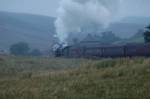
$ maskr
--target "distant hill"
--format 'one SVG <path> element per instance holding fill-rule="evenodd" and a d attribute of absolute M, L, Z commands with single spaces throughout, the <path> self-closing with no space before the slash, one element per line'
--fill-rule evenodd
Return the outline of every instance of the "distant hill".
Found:
<path fill-rule="evenodd" d="M 139 30 L 144 29 L 144 27 L 148 25 L 149 23 L 150 25 L 150 17 L 145 17 L 141 16 L 137 17 L 138 16 L 134 16 L 130 17 L 126 17 L 121 20 L 120 21 L 120 22 L 115 23 L 111 24 L 109 28 L 108 29 L 108 30 L 113 31 L 117 35 L 123 38 L 128 38 L 135 35 L 138 31 L 139 33 Z"/>
<path fill-rule="evenodd" d="M 18 42 L 25 42 L 29 43 L 32 48 L 36 48 L 45 50 L 50 49 L 52 44 L 53 44 L 54 39 L 53 36 L 56 32 L 54 31 L 56 30 L 54 24 L 55 18 L 53 17 L 37 15 L 27 14 L 16 13 L 4 12 L 0 12 L 0 49 L 8 49 L 10 45 L 11 45 Z M 124 38 L 128 38 L 135 35 L 138 31 L 139 29 L 143 29 L 149 22 L 150 24 L 150 18 L 148 17 L 126 17 L 119 22 L 111 24 L 106 30 L 107 31 L 111 31 L 117 35 L 118 36 Z M 78 33 L 75 33 L 69 37 L 70 41 L 75 37 L 76 39 L 76 35 L 79 39 L 83 39 L 86 35 L 83 33 L 84 34 Z M 142 40 L 142 38 L 140 37 L 135 37 L 137 38 L 133 38 L 129 39 L 129 41 Z M 92 30 L 85 30 L 88 31 L 94 31 Z M 81 36 L 79 38 L 78 34 Z M 95 28 L 95 26 L 92 27 Z"/>
<path fill-rule="evenodd" d="M 135 23 L 129 23 L 117 22 L 119 23 L 115 23 L 111 24 L 107 30 L 108 31 L 113 31 L 113 33 L 114 33 L 120 37 L 123 38 L 129 38 L 138 32 L 140 30 L 145 28 L 143 27 L 147 26 L 145 24 Z"/>
<path fill-rule="evenodd" d="M 53 36 L 56 32 L 55 31 L 54 22 L 55 18 L 46 16 L 35 15 L 27 14 L 10 13 L 8 12 L 0 12 L 0 48 L 8 49 L 10 45 L 15 43 L 18 42 L 25 42 L 29 43 L 32 48 L 45 49 L 49 49 L 52 43 L 53 37 Z"/>
<path fill-rule="evenodd" d="M 129 23 L 142 24 L 150 24 L 150 17 L 140 16 L 129 16 L 131 17 L 126 17 L 121 20 L 121 22 L 125 23 Z"/>
<path fill-rule="evenodd" d="M 144 43 L 144 38 L 143 31 L 141 30 L 139 31 L 130 38 L 129 37 L 128 42 L 134 42 L 139 43 L 140 42 Z"/>

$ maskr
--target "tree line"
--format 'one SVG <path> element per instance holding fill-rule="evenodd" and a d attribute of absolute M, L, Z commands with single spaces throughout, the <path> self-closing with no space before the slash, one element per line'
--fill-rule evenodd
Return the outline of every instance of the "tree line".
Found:
<path fill-rule="evenodd" d="M 14 44 L 10 46 L 10 53 L 17 56 L 41 56 L 42 54 L 40 50 L 38 49 L 32 49 L 30 48 L 28 43 L 24 42 L 20 42 L 15 44 Z"/>

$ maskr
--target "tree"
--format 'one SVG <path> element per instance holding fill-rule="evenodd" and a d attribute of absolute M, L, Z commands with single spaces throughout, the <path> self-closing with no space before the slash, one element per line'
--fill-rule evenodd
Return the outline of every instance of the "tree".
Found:
<path fill-rule="evenodd" d="M 121 40 L 121 38 L 117 37 L 114 33 L 110 31 L 111 32 L 107 31 L 109 32 L 103 32 L 101 37 L 101 41 L 106 44 L 111 44 L 117 41 Z"/>
<path fill-rule="evenodd" d="M 10 49 L 10 53 L 14 55 L 16 55 L 19 56 L 17 55 L 25 56 L 29 54 L 30 49 L 28 44 L 24 42 L 21 42 L 11 45 Z"/>
<path fill-rule="evenodd" d="M 73 44 L 75 44 L 79 43 L 78 37 L 77 39 L 76 37 L 72 39 Z"/>
<path fill-rule="evenodd" d="M 150 25 L 146 27 L 146 31 L 144 33 L 144 37 L 145 43 L 150 43 Z"/>

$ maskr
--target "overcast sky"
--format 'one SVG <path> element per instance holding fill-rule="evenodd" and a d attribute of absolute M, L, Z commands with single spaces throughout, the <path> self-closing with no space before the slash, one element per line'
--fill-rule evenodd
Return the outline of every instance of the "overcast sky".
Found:
<path fill-rule="evenodd" d="M 56 16 L 56 10 L 59 6 L 59 2 L 62 0 L 0 0 L 0 9 L 1 11 L 18 12 L 26 13 L 39 14 L 43 15 Z M 150 16 L 150 0 L 123 0 L 128 2 L 124 3 L 122 14 L 125 15 L 137 15 L 146 16 Z"/>
<path fill-rule="evenodd" d="M 134 16 L 150 16 L 150 0 L 124 0 L 124 2 L 122 6 L 122 11 L 123 15 L 124 15 L 127 16 L 125 15 L 129 16 L 127 15 Z"/>
<path fill-rule="evenodd" d="M 59 1 L 61 0 L 0 0 L 0 10 L 3 11 L 16 12 L 31 13 L 36 14 L 47 15 L 52 16 L 56 16 L 56 9 L 57 9 L 59 5 Z"/>

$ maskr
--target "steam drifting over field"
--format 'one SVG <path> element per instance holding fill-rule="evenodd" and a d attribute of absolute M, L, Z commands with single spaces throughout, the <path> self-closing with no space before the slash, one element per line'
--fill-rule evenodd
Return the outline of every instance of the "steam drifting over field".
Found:
<path fill-rule="evenodd" d="M 100 28 L 104 28 L 108 26 L 108 24 L 115 20 L 118 15 L 117 15 L 119 11 L 118 10 L 119 6 L 121 2 L 121 0 L 62 0 L 60 4 L 60 6 L 58 10 L 58 14 L 57 19 L 55 23 L 56 27 L 57 35 L 62 43 L 63 42 L 64 42 L 67 37 L 69 33 L 76 32 L 80 32 L 82 28 L 92 24 L 99 26 Z"/>
<path fill-rule="evenodd" d="M 57 35 L 59 38 L 61 42 L 65 42 L 65 41 L 68 36 L 68 35 L 72 35 L 71 33 L 81 32 L 82 33 L 89 31 L 91 33 L 95 32 L 98 33 L 106 27 L 111 23 L 115 21 L 115 22 L 125 17 L 132 16 L 150 16 L 149 12 L 148 8 L 149 9 L 150 0 L 61 0 L 60 5 L 60 6 L 57 11 L 58 15 L 57 14 L 57 19 L 55 22 L 56 29 Z M 93 28 L 94 26 L 94 30 Z M 85 28 L 85 32 L 84 30 Z"/>

